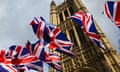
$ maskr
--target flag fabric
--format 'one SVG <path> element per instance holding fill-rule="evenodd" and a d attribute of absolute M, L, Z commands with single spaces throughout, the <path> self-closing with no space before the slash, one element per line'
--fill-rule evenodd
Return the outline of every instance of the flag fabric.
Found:
<path fill-rule="evenodd" d="M 3 62 L 5 64 L 11 64 L 11 59 L 6 57 L 6 53 L 8 53 L 4 50 L 0 50 L 0 62 Z"/>
<path fill-rule="evenodd" d="M 54 53 L 50 53 L 50 54 L 45 51 L 41 51 L 37 50 L 38 51 L 43 53 L 40 55 L 41 54 L 38 55 L 40 60 L 43 62 L 47 63 L 49 65 L 57 70 L 61 71 L 59 70 L 61 70 L 61 65 L 57 64 L 60 63 L 60 59 L 57 54 L 57 53 L 52 54 Z M 33 53 L 37 51 L 36 50 L 37 48 L 38 50 L 37 45 L 38 44 L 40 43 L 40 40 L 39 40 L 34 43 L 30 43 L 30 41 L 28 41 L 26 47 L 29 51 L 31 54 L 36 55 Z M 37 64 L 41 62 L 39 61 L 36 63 L 29 64 L 31 68 L 31 66 L 35 67 L 34 66 L 33 64 Z M 43 48 L 38 47 L 41 49 Z M 38 66 L 37 65 L 37 67 L 38 67 Z M 34 68 L 33 67 L 33 69 L 34 69 Z"/>
<path fill-rule="evenodd" d="M 42 45 L 43 44 L 45 43 L 43 38 L 45 35 L 44 36 L 45 30 L 45 23 L 42 19 L 41 17 L 37 16 L 38 17 L 34 17 L 34 18 L 30 24 L 32 27 L 34 34 L 38 37 L 36 38 L 40 39 Z"/>
<path fill-rule="evenodd" d="M 66 54 L 70 56 L 75 57 L 75 56 L 70 50 L 70 46 L 71 48 L 72 44 L 65 36 L 60 30 L 59 28 L 51 24 L 46 22 L 42 17 L 35 17 L 30 24 L 32 27 L 33 31 L 37 37 L 39 39 L 40 39 L 41 44 L 42 44 L 46 47 L 51 48 L 49 49 L 53 50 Z"/>
<path fill-rule="evenodd" d="M 2 64 L 1 62 L 0 67 L 0 72 L 18 72 L 18 70 L 15 65 L 9 64 Z"/>
<path fill-rule="evenodd" d="M 53 52 L 55 53 L 49 53 L 45 52 L 45 62 L 49 63 L 50 62 L 60 62 L 60 58 L 57 53 Z"/>
<path fill-rule="evenodd" d="M 104 4 L 104 13 L 114 24 L 115 22 L 115 24 L 119 29 L 120 27 L 120 1 L 106 1 Z"/>
<path fill-rule="evenodd" d="M 43 46 L 40 41 L 40 40 L 39 40 L 34 43 L 29 42 L 31 41 L 27 41 L 26 46 L 27 49 L 30 54 L 30 55 L 34 55 L 35 56 L 41 60 L 43 61 L 44 59 L 44 50 Z"/>
<path fill-rule="evenodd" d="M 28 50 L 26 48 L 21 46 L 22 45 L 13 45 L 9 47 L 9 50 L 7 54 L 7 57 L 9 57 L 13 59 L 15 58 L 20 59 L 22 59 L 30 55 L 28 52 Z"/>
<path fill-rule="evenodd" d="M 47 45 L 47 47 L 58 52 L 65 54 L 71 57 L 76 57 L 76 55 L 70 51 L 71 46 L 73 45 L 66 37 L 61 31 L 59 28 L 51 24 L 46 22 L 47 25 L 46 26 L 48 32 L 49 38 L 50 36 L 50 41 Z"/>
<path fill-rule="evenodd" d="M 17 46 L 18 45 L 13 45 L 9 47 L 9 53 L 6 55 L 10 58 L 12 58 L 12 64 L 16 65 L 19 70 L 24 70 L 24 72 L 26 72 L 30 70 L 31 69 L 38 70 L 36 71 L 41 71 L 42 72 L 43 69 L 42 68 L 43 64 L 42 66 L 42 61 L 36 56 L 35 55 L 31 55 L 26 47 L 23 47 L 19 45 Z"/>
<path fill-rule="evenodd" d="M 4 67 L 0 65 L 0 72 L 10 72 L 4 68 Z"/>
<path fill-rule="evenodd" d="M 6 57 L 6 53 L 8 53 L 4 50 L 0 50 L 0 72 L 18 72 L 18 71 L 15 65 L 13 64 L 12 63 L 12 59 Z"/>
<path fill-rule="evenodd" d="M 26 57 L 22 58 L 24 59 L 16 59 L 18 58 L 12 59 L 12 64 L 16 65 L 17 66 L 22 65 L 26 65 L 34 61 L 38 60 L 39 59 L 35 56 L 28 56 Z"/>
<path fill-rule="evenodd" d="M 28 66 L 24 65 L 21 65 L 17 66 L 17 68 L 19 71 L 20 72 L 29 72 L 30 70 L 30 68 Z"/>
<path fill-rule="evenodd" d="M 99 47 L 103 49 L 104 49 L 104 48 L 101 43 L 100 40 L 100 36 L 98 34 L 97 30 L 96 30 L 94 22 L 93 17 L 90 13 L 82 12 L 83 11 L 79 11 L 77 12 L 73 15 L 69 17 L 67 17 L 73 19 L 73 21 L 75 21 L 81 28 L 86 35 Z"/>
<path fill-rule="evenodd" d="M 43 61 L 42 61 L 38 58 L 35 56 L 30 56 L 26 57 L 21 60 L 16 60 L 18 59 L 12 60 L 16 63 L 14 64 L 18 63 L 19 61 L 19 65 L 17 64 L 18 66 L 16 67 L 20 70 L 23 70 L 25 72 L 29 72 L 30 69 L 35 70 L 41 72 L 43 72 Z"/>
<path fill-rule="evenodd" d="M 59 71 L 62 71 L 62 68 L 60 63 L 60 59 L 57 53 L 49 53 L 49 55 L 46 51 L 45 53 L 45 62 L 50 66 Z"/>
<path fill-rule="evenodd" d="M 49 65 L 50 66 L 57 70 L 58 71 L 62 72 L 62 68 L 60 63 L 59 62 L 56 62 L 52 63 L 48 63 Z"/>
<path fill-rule="evenodd" d="M 35 61 L 30 62 L 32 63 L 27 64 L 27 65 L 30 69 L 35 70 L 41 72 L 43 72 L 43 62 L 39 59 Z"/>

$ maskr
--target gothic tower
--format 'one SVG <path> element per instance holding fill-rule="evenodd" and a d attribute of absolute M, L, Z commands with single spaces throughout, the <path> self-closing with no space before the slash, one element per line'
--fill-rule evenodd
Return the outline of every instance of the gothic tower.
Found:
<path fill-rule="evenodd" d="M 65 1 L 61 4 L 57 6 L 56 5 L 54 1 L 54 0 L 51 1 L 50 10 L 50 22 L 55 25 L 59 27 L 62 31 L 68 38 L 70 41 L 74 43 L 74 44 L 71 49 L 71 51 L 77 55 L 77 56 L 78 57 L 73 59 L 65 55 L 61 54 L 60 54 L 62 69 L 63 72 L 120 72 L 120 59 L 116 52 L 112 47 L 106 38 L 106 37 L 97 24 L 95 20 L 95 24 L 98 32 L 101 37 L 101 40 L 103 44 L 107 50 L 105 51 L 104 51 L 99 48 L 85 35 L 81 29 L 76 23 L 66 17 L 70 16 L 76 12 L 80 10 L 87 12 L 88 12 L 87 8 L 84 5 L 81 1 L 82 0 L 67 0 Z M 57 71 L 51 68 L 50 67 L 50 72 L 55 72 Z"/>

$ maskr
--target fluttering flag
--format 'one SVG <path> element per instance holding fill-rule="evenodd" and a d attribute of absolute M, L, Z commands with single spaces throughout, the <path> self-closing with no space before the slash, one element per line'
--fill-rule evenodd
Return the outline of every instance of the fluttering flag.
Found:
<path fill-rule="evenodd" d="M 41 44 L 43 44 L 43 46 L 49 48 L 49 49 L 57 51 L 63 53 L 72 57 L 75 57 L 75 54 L 70 51 L 70 49 L 72 45 L 72 44 L 65 36 L 60 30 L 59 28 L 51 24 L 46 22 L 42 17 L 38 16 L 39 17 L 34 17 L 34 18 L 30 24 L 32 27 L 33 31 L 37 37 L 39 39 L 40 39 Z"/>
<path fill-rule="evenodd" d="M 116 26 L 117 27 L 120 29 L 120 1 L 106 1 L 104 4 L 104 15 L 112 21 Z M 120 54 L 120 41 L 119 43 L 120 39 L 118 39 L 118 43 L 119 47 L 117 50 L 118 54 Z"/>
<path fill-rule="evenodd" d="M 21 59 L 26 57 L 29 56 L 28 50 L 24 47 L 20 45 L 13 45 L 9 47 L 9 50 L 7 54 L 7 57 L 10 57 L 14 59 L 14 58 Z"/>
<path fill-rule="evenodd" d="M 0 64 L 0 72 L 18 72 L 19 71 L 16 67 L 15 65 L 11 64 Z"/>
<path fill-rule="evenodd" d="M 70 51 L 70 49 L 72 45 L 72 44 L 65 36 L 58 27 L 55 26 L 51 24 L 46 22 L 42 17 L 35 17 L 32 21 L 30 25 L 32 26 L 33 31 L 37 37 L 38 39 L 39 40 L 34 43 L 29 42 L 31 41 L 27 41 L 27 44 L 26 42 L 25 46 L 18 45 L 14 45 L 10 46 L 8 51 L 5 54 L 5 51 L 3 50 L 0 51 L 0 72 L 19 72 L 17 71 L 22 72 L 29 72 L 30 69 L 37 70 L 35 71 L 43 72 L 43 62 L 45 62 L 52 67 L 59 71 L 62 71 L 62 68 L 60 64 L 60 60 L 59 56 L 55 53 L 50 54 L 44 51 L 44 48 L 48 48 L 52 50 L 54 50 L 67 55 L 73 57 L 77 56 L 76 55 Z"/>
<path fill-rule="evenodd" d="M 59 58 L 58 53 L 53 52 L 55 53 L 49 53 L 45 52 L 45 62 L 49 63 L 50 62 L 60 62 L 60 56 Z"/>
<path fill-rule="evenodd" d="M 23 47 L 19 45 L 13 45 L 9 47 L 9 50 L 6 56 L 7 56 L 7 57 L 12 59 L 12 64 L 13 64 L 18 68 L 16 69 L 23 70 L 25 72 L 29 71 L 31 69 L 38 70 L 36 71 L 41 71 L 42 72 L 43 71 L 42 66 L 43 68 L 43 64 L 41 63 L 43 63 L 37 56 L 33 55 L 31 55 L 26 47 Z"/>
<path fill-rule="evenodd" d="M 35 61 L 30 62 L 32 63 L 27 64 L 27 65 L 30 69 L 35 70 L 41 72 L 43 72 L 43 61 L 42 61 L 39 59 Z"/>
<path fill-rule="evenodd" d="M 104 13 L 114 24 L 115 22 L 115 24 L 119 29 L 120 27 L 120 1 L 106 1 L 104 4 Z"/>
<path fill-rule="evenodd" d="M 18 70 L 18 72 L 29 72 L 30 70 L 30 68 L 28 66 L 24 65 L 18 65 L 20 66 L 16 66 Z"/>
<path fill-rule="evenodd" d="M 62 68 L 60 62 L 54 62 L 52 63 L 48 63 L 49 65 L 50 66 L 57 70 L 57 71 L 62 72 Z"/>
<path fill-rule="evenodd" d="M 40 40 L 36 41 L 35 43 L 31 43 L 30 41 L 27 42 L 26 47 L 29 51 L 31 54 L 32 55 L 36 56 L 36 53 L 34 52 L 38 51 L 37 55 L 38 53 L 37 57 L 42 61 L 46 63 L 57 70 L 61 71 L 62 69 L 61 70 L 61 65 L 59 65 L 60 63 L 60 59 L 56 53 L 52 54 L 54 53 L 50 53 L 50 54 L 45 51 L 42 50 L 45 48 L 39 47 L 40 43 Z M 30 64 L 28 65 L 33 65 L 31 64 Z M 39 62 L 39 61 L 38 60 L 38 62 Z M 59 64 L 58 65 L 58 63 L 59 63 Z"/>
<path fill-rule="evenodd" d="M 94 22 L 93 17 L 90 13 L 82 12 L 83 11 L 79 11 L 77 12 L 73 15 L 69 17 L 67 17 L 73 19 L 73 21 L 75 21 L 81 28 L 86 35 L 99 47 L 103 49 L 104 49 L 104 48 L 101 43 L 100 40 L 100 36 L 98 34 L 97 30 L 96 30 Z"/>
<path fill-rule="evenodd" d="M 7 52 L 4 50 L 0 50 L 0 72 L 18 72 L 18 71 L 15 65 L 13 64 L 12 63 L 12 59 L 11 58 L 7 58 L 6 56 Z"/>
<path fill-rule="evenodd" d="M 29 42 L 31 41 L 27 41 L 26 46 L 27 49 L 30 54 L 31 55 L 36 56 L 39 60 L 31 63 L 27 65 L 32 69 L 37 70 L 39 70 L 39 72 L 42 72 L 43 70 L 43 63 L 45 60 L 45 56 L 44 51 L 45 53 L 43 46 L 41 44 L 40 40 L 39 40 L 34 43 Z"/>
<path fill-rule="evenodd" d="M 31 41 L 27 41 L 26 46 L 27 49 L 31 56 L 32 55 L 37 56 L 40 60 L 44 61 L 44 51 L 45 53 L 43 45 L 41 44 L 40 40 L 39 40 L 34 43 L 29 42 Z"/>
<path fill-rule="evenodd" d="M 72 45 L 72 44 L 65 36 L 60 30 L 59 28 L 51 24 L 46 22 L 42 17 L 35 17 L 32 21 L 30 25 L 32 26 L 33 30 L 33 31 L 36 35 L 38 39 L 39 40 L 34 43 L 29 42 L 31 41 L 27 41 L 27 44 L 26 42 L 25 46 L 18 45 L 14 45 L 10 46 L 8 51 L 5 54 L 5 51 L 3 50 L 0 51 L 0 71 L 3 72 L 10 72 L 8 71 L 15 72 L 29 72 L 30 69 L 37 70 L 35 71 L 43 72 L 43 62 L 45 62 L 52 67 L 59 71 L 62 71 L 62 68 L 60 64 L 60 60 L 59 56 L 55 53 L 50 54 L 44 51 L 44 48 L 49 48 L 49 49 L 57 51 L 64 54 L 68 55 L 72 57 L 75 57 L 76 55 L 70 51 L 70 49 Z"/>
<path fill-rule="evenodd" d="M 45 62 L 50 66 L 59 71 L 62 71 L 62 68 L 60 62 L 60 58 L 57 53 L 49 53 L 49 55 L 46 51 L 45 53 Z"/>

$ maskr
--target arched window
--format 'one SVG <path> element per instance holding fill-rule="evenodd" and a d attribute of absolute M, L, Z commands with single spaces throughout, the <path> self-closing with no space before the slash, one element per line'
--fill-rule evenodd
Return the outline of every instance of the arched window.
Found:
<path fill-rule="evenodd" d="M 74 45 L 72 46 L 78 46 L 76 38 L 73 30 L 71 30 L 73 29 L 69 30 L 70 38 L 71 36 L 71 41 L 72 41 Z"/>
<path fill-rule="evenodd" d="M 67 10 L 64 11 L 65 17 L 68 17 L 69 16 Z"/>
<path fill-rule="evenodd" d="M 71 15 L 75 14 L 74 13 L 74 11 L 72 7 L 70 7 L 69 10 Z"/>
<path fill-rule="evenodd" d="M 60 22 L 63 21 L 63 17 L 62 13 L 59 14 Z"/>

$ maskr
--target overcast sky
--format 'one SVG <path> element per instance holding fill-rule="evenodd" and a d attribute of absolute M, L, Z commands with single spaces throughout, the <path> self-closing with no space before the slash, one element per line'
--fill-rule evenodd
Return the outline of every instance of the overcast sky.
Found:
<path fill-rule="evenodd" d="M 34 35 L 30 26 L 29 25 L 34 16 L 42 16 L 48 21 L 49 21 L 49 17 L 50 3 L 51 0 L 0 0 L 0 32 L 0 49 L 5 49 L 14 44 L 24 45 L 24 43 L 28 40 L 32 41 L 33 43 L 36 39 L 36 36 Z M 109 40 L 110 42 L 113 46 L 115 48 L 118 50 L 118 41 L 120 33 L 118 28 L 105 16 L 102 14 L 103 10 L 103 4 L 105 0 L 82 0 L 85 5 L 88 9 L 93 15 L 99 25 Z M 57 5 L 64 1 L 62 0 L 56 0 L 54 1 L 58 4 Z M 114 0 L 112 1 L 116 1 L 118 0 Z"/>
<path fill-rule="evenodd" d="M 33 41 L 37 38 L 36 37 L 33 33 L 31 27 L 29 25 L 30 21 L 32 20 L 34 16 L 43 16 L 45 19 L 49 20 L 49 15 L 50 5 L 49 5 L 51 0 L 0 0 L 0 30 L 1 28 L 0 33 L 0 49 L 4 49 L 10 46 L 10 45 L 17 44 L 24 45 L 24 42 L 25 44 L 26 40 L 29 40 Z M 60 3 L 61 3 L 61 0 L 58 0 L 55 2 Z"/>

